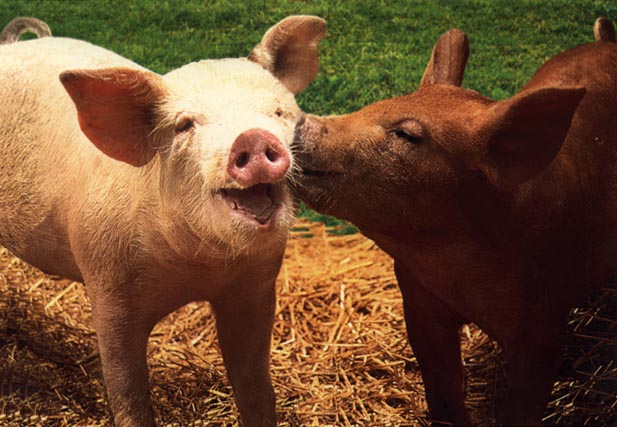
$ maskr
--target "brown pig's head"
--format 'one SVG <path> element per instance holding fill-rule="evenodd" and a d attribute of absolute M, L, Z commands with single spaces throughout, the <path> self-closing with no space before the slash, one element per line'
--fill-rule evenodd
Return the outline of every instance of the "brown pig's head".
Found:
<path fill-rule="evenodd" d="M 468 52 L 467 36 L 457 30 L 452 30 L 443 36 L 436 45 L 418 91 L 406 96 L 380 101 L 348 115 L 326 117 L 306 116 L 297 128 L 296 151 L 301 173 L 295 184 L 298 194 L 313 209 L 349 220 L 367 232 L 391 235 L 401 233 L 404 229 L 419 231 L 441 231 L 469 213 L 468 205 L 482 199 L 502 197 L 540 174 L 550 165 L 562 146 L 575 111 L 586 90 L 579 88 L 548 88 L 522 92 L 507 100 L 495 102 L 475 92 L 460 87 Z"/>

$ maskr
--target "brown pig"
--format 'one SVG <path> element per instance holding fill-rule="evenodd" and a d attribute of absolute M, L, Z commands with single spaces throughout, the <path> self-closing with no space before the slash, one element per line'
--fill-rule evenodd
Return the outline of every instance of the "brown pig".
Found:
<path fill-rule="evenodd" d="M 296 190 L 311 208 L 351 221 L 393 257 L 396 276 L 402 293 L 408 338 L 422 370 L 430 413 L 434 423 L 466 425 L 471 422 L 464 405 L 462 369 L 458 330 L 465 323 L 474 322 L 502 345 L 507 363 L 508 383 L 507 400 L 497 417 L 505 425 L 539 425 L 559 365 L 569 310 L 606 281 L 617 265 L 617 47 L 611 22 L 603 19 L 596 24 L 596 41 L 565 52 L 545 63 L 526 86 L 509 100 L 495 101 L 460 86 L 469 50 L 465 34 L 457 30 L 448 32 L 438 41 L 418 91 L 405 96 L 384 100 L 348 115 L 327 117 L 307 116 L 298 128 L 297 159 L 302 169 Z"/>
<path fill-rule="evenodd" d="M 300 111 L 293 97 L 310 83 L 318 69 L 317 44 L 325 34 L 325 22 L 318 17 L 296 16 L 284 19 L 266 32 L 248 58 L 199 61 L 160 76 L 103 48 L 73 39 L 48 37 L 0 46 L 0 243 L 27 262 L 47 272 L 84 282 L 90 298 L 105 382 L 116 426 L 154 426 L 149 394 L 146 347 L 151 328 L 163 317 L 191 300 L 210 300 L 215 311 L 220 347 L 244 426 L 275 426 L 275 398 L 269 371 L 269 347 L 275 307 L 274 285 L 284 251 L 288 229 L 294 220 L 294 206 L 285 180 L 294 163 L 289 150 Z"/>

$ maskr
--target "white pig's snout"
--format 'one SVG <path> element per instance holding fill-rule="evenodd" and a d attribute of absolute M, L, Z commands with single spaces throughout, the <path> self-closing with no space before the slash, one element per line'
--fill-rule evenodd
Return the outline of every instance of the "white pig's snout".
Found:
<path fill-rule="evenodd" d="M 242 186 L 247 187 L 259 184 L 265 184 L 274 183 L 283 179 L 290 166 L 291 160 L 287 149 L 276 136 L 266 130 L 258 128 L 253 128 L 242 133 L 237 137 L 232 145 L 227 167 L 228 174 Z"/>

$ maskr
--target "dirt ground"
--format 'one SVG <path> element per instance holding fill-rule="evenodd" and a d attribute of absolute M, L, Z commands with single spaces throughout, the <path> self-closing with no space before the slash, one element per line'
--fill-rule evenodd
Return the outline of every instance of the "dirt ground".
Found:
<path fill-rule="evenodd" d="M 392 270 L 392 261 L 369 240 L 360 235 L 331 236 L 322 224 L 302 224 L 304 231 L 295 231 L 289 242 L 285 262 L 277 283 L 278 299 L 272 347 L 272 372 L 281 426 L 428 426 L 419 366 L 406 340 L 400 296 Z M 89 306 L 82 284 L 43 275 L 0 248 L 0 426 L 110 426 Z M 191 303 L 161 321 L 151 335 L 148 355 L 154 405 L 160 426 L 238 425 L 238 416 L 217 344 L 213 317 L 207 303 Z M 617 287 L 608 283 L 587 306 L 573 311 L 570 324 L 570 338 L 559 378 L 544 420 L 546 424 L 575 425 L 617 425 Z M 467 374 L 467 402 L 478 424 L 491 423 L 495 406 L 503 395 L 504 372 L 497 346 L 472 325 L 461 330 L 464 363 Z"/>

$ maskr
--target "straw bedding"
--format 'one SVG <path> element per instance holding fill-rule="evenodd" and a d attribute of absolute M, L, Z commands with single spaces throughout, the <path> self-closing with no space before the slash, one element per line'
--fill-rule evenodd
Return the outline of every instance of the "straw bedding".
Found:
<path fill-rule="evenodd" d="M 272 369 L 280 426 L 427 426 L 426 407 L 418 364 L 406 341 L 400 296 L 392 270 L 392 261 L 372 243 L 361 235 L 333 236 L 320 224 L 299 224 L 302 231 L 294 231 L 288 246 L 285 262 L 277 283 L 278 298 L 272 346 Z M 89 307 L 83 285 L 44 275 L 0 248 L 0 426 L 110 426 Z M 213 317 L 207 303 L 191 303 L 160 322 L 152 333 L 148 353 L 153 400 L 160 426 L 238 425 L 238 416 L 216 341 Z M 577 425 L 617 425 L 617 287 L 608 283 L 585 307 L 573 311 L 570 324 L 570 337 L 564 361 L 545 419 L 546 424 Z M 475 419 L 482 425 L 493 421 L 493 408 L 503 397 L 504 371 L 497 346 L 472 324 L 461 331 L 464 362 L 467 373 L 467 402 Z"/>

